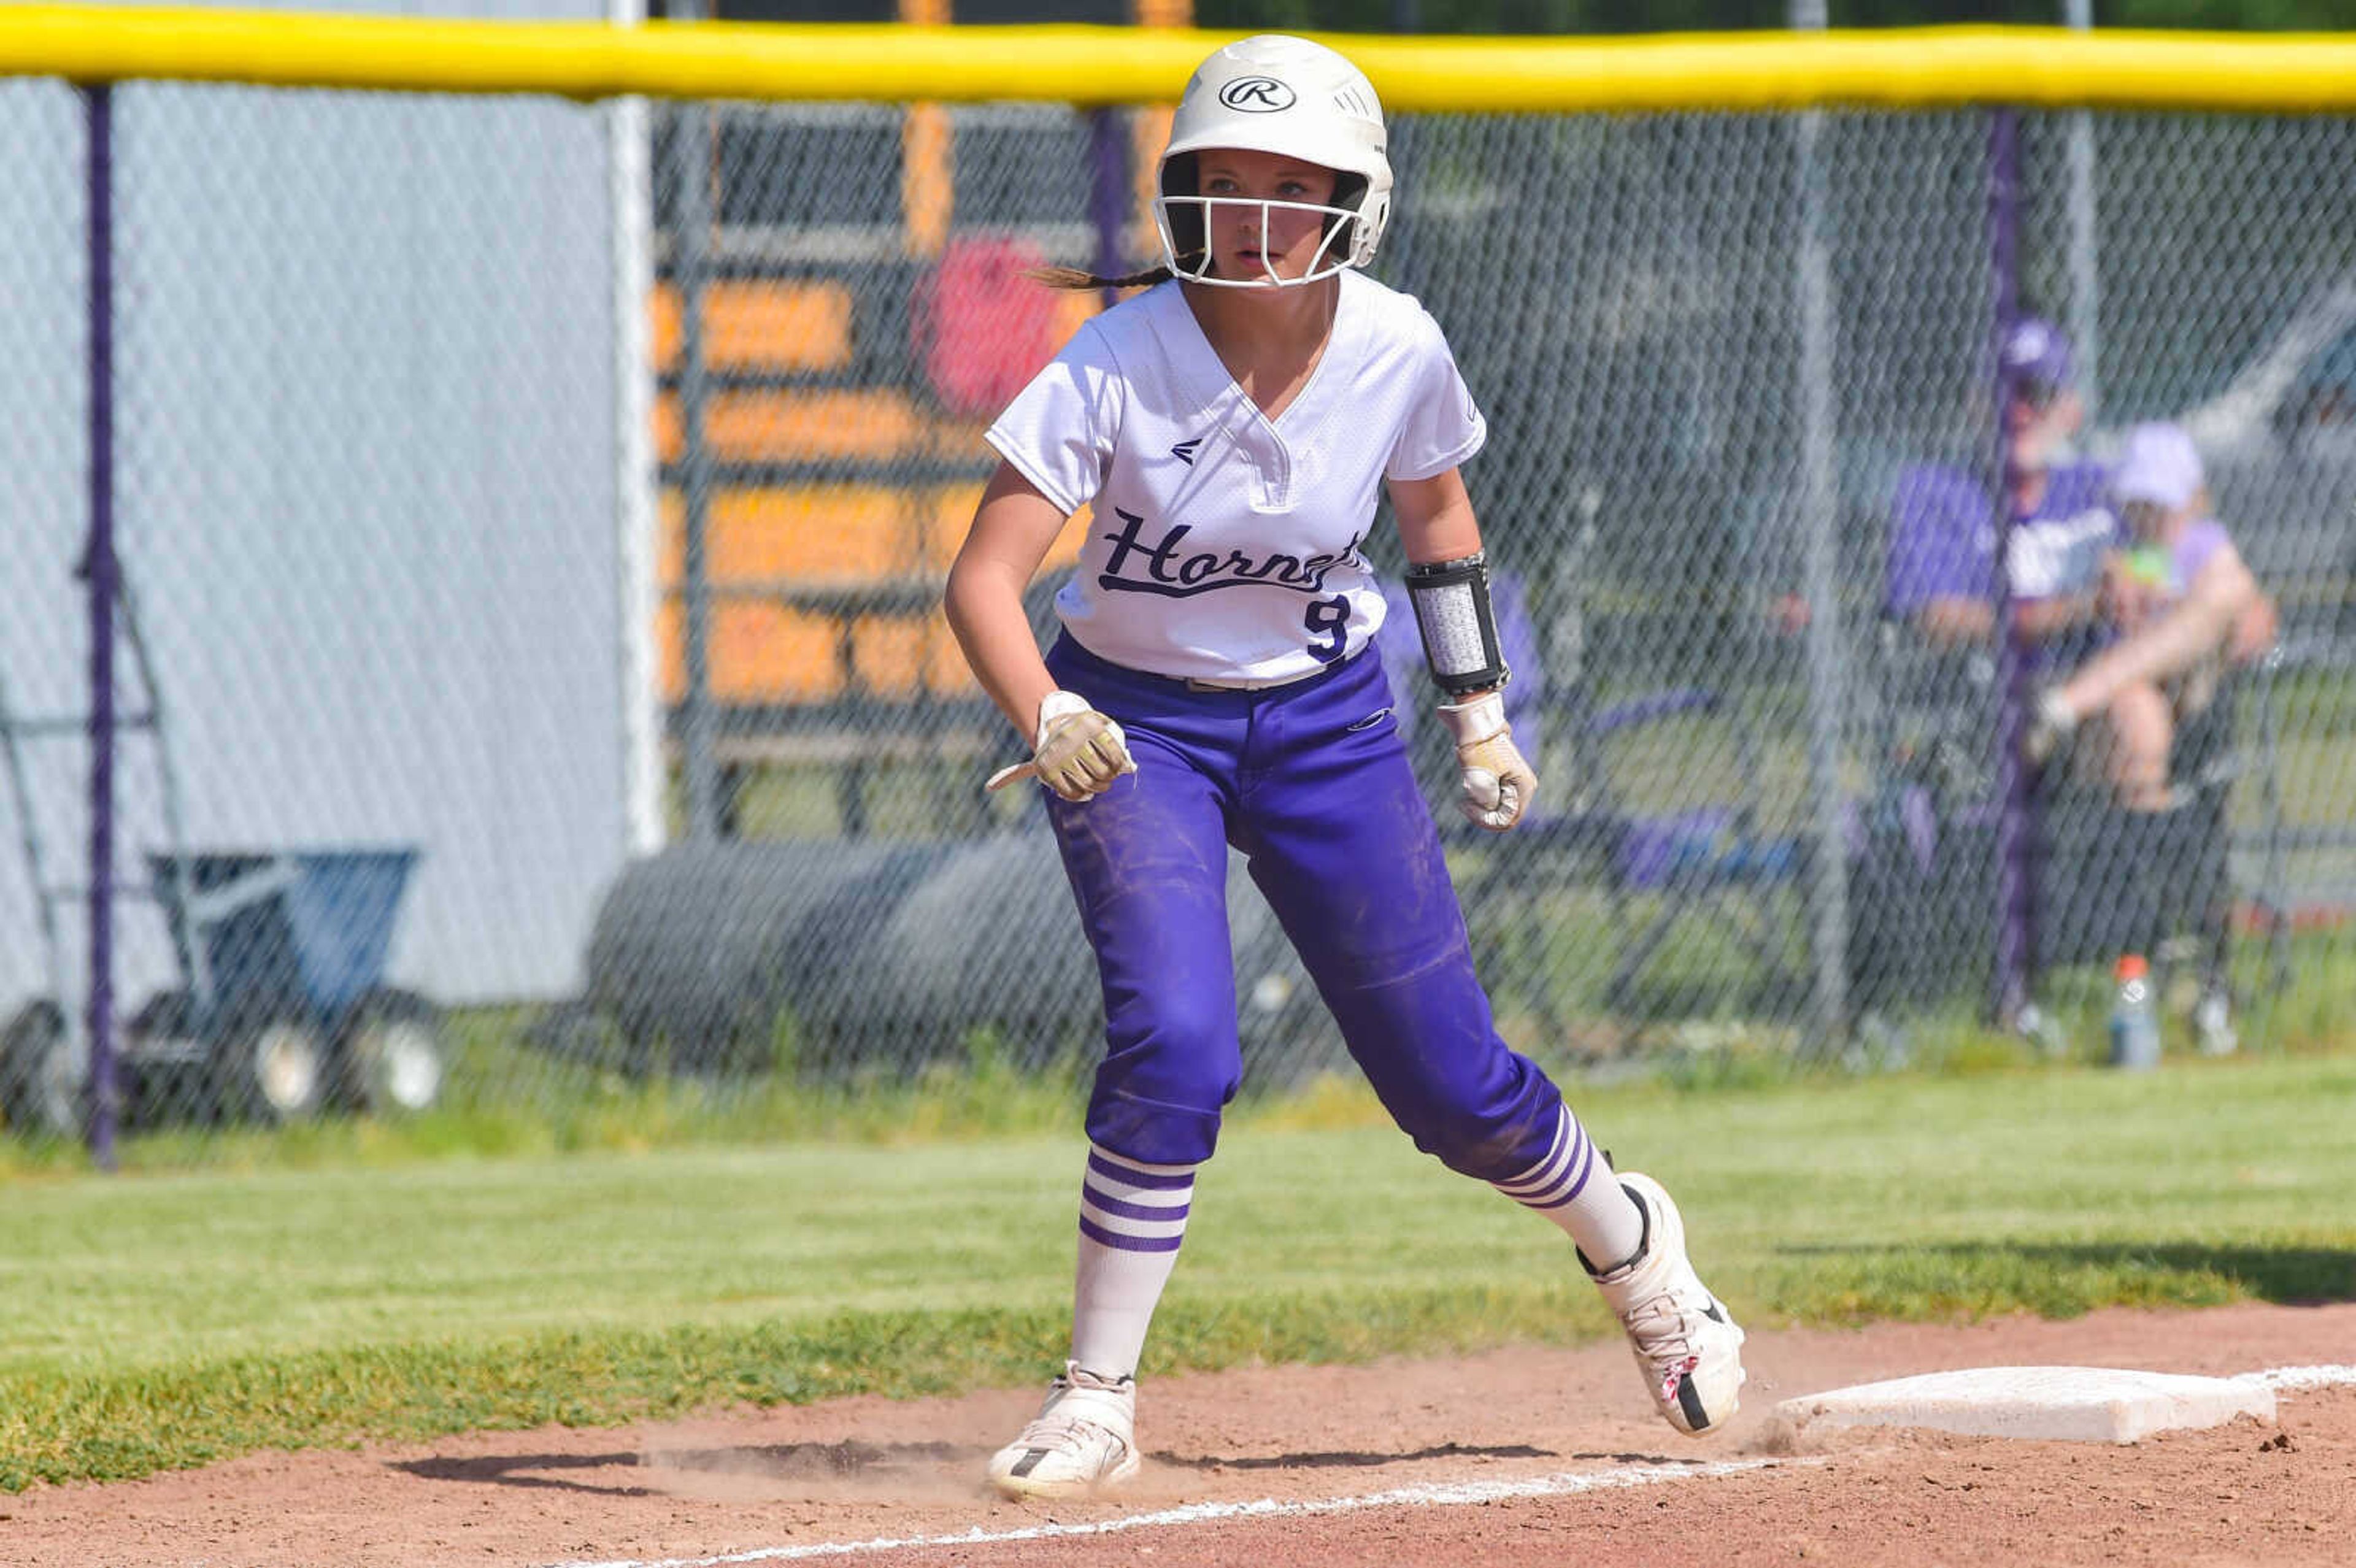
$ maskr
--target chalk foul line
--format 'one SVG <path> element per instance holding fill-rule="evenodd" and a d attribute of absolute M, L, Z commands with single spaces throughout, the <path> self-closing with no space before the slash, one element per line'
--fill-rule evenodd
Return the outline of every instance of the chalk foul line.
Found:
<path fill-rule="evenodd" d="M 1006 1531 L 970 1530 L 944 1534 L 771 1547 L 709 1557 L 570 1563 L 557 1568 L 724 1568 L 732 1564 L 776 1563 L 928 1548 L 1104 1535 L 1231 1520 L 1329 1515 L 1375 1509 L 1467 1506 L 1497 1501 L 1580 1494 L 1817 1463 L 1814 1459 L 1782 1457 L 1680 1464 L 1626 1466 L 1607 1470 L 1558 1473 L 1518 1479 L 1430 1483 L 1355 1496 L 1289 1501 L 1268 1499 L 1238 1502 L 1208 1502 L 1081 1523 L 1049 1522 Z"/>

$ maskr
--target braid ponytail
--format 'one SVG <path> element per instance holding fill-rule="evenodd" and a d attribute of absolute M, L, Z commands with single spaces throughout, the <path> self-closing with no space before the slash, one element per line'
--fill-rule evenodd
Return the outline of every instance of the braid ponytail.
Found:
<path fill-rule="evenodd" d="M 1176 275 L 1167 265 L 1160 265 L 1148 270 L 1116 277 L 1100 276 L 1085 269 L 1067 266 L 1044 266 L 1026 270 L 1023 275 L 1047 287 L 1067 291 L 1145 288 L 1169 280 Z"/>

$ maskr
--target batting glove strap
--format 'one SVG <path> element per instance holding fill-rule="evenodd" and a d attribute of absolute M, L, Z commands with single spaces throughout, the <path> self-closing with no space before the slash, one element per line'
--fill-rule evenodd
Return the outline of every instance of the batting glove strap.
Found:
<path fill-rule="evenodd" d="M 1450 731 L 1459 752 L 1509 732 L 1502 692 L 1491 690 L 1460 702 L 1439 704 L 1437 714 Z"/>

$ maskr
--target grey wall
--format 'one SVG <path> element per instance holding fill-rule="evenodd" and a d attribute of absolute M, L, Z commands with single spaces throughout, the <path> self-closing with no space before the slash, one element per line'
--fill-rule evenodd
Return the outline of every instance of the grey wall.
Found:
<path fill-rule="evenodd" d="M 424 853 L 391 956 L 394 976 L 448 1001 L 552 995 L 573 988 L 594 904 L 623 855 L 607 160 L 600 110 L 540 101 L 126 84 L 116 95 L 118 525 L 121 551 L 156 660 L 195 847 L 416 844 Z M 0 626 L 0 673 L 18 710 L 86 709 L 84 609 L 71 569 L 87 525 L 80 109 L 57 83 L 0 82 L 0 566 L 15 591 Z M 48 741 L 28 752 L 38 841 L 59 869 L 80 880 L 86 831 L 84 746 Z M 21 856 L 0 856 L 0 997 L 7 1004 L 45 982 Z M 135 735 L 122 742 L 123 871 L 164 840 L 155 748 Z M 123 985 L 131 998 L 169 972 L 158 920 L 126 906 Z M 398 7 L 453 14 L 600 15 L 578 5 Z M 76 992 L 83 915 L 67 911 Z"/>

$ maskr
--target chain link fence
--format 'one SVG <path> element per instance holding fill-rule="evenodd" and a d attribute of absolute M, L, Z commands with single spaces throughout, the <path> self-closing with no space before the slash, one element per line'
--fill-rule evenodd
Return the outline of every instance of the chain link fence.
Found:
<path fill-rule="evenodd" d="M 111 161 L 93 174 L 88 101 L 58 83 L 1 83 L 0 286 L 24 332 L 0 377 L 6 555 L 18 595 L 0 634 L 0 696 L 19 853 L 0 868 L 5 1109 L 11 1132 L 73 1133 L 87 1112 L 91 661 L 91 193 L 112 203 L 114 608 L 112 869 L 121 1113 L 134 1125 L 558 1103 L 602 1080 L 685 1076 L 713 1086 L 894 1083 L 976 1062 L 1084 1070 L 1101 1020 L 1090 962 L 1036 800 L 982 797 L 980 780 L 1020 748 L 968 677 L 936 601 L 991 462 L 980 431 L 1098 302 L 1028 283 L 1025 266 L 1147 260 L 1141 195 L 1166 115 L 1027 106 L 681 104 L 626 111 L 501 100 L 128 84 L 111 91 Z M 1395 118 L 1396 215 L 1376 272 L 1440 319 L 1493 431 L 1468 475 L 1499 576 L 1515 718 L 1546 784 L 1537 819 L 1503 839 L 1457 834 L 1438 726 L 1410 722 L 1505 1033 L 1556 1070 L 1595 1071 L 1669 1051 L 1893 1060 L 1999 1009 L 2056 1049 L 2095 1055 L 2111 961 L 2132 950 L 2159 964 L 2183 1046 L 2285 1045 L 2340 1027 L 2356 871 L 2356 126 L 2338 118 L 1965 113 Z M 2182 712 L 2166 811 L 2125 811 L 2085 756 L 2018 778 L 2002 744 L 2017 715 L 1992 642 L 1933 645 L 1891 600 L 1901 491 L 1941 473 L 1987 548 L 2000 528 L 1997 318 L 2032 311 L 2076 337 L 2083 459 L 2106 463 L 2136 421 L 2175 420 L 2200 443 L 2219 516 L 2276 609 L 2279 625 Z M 1276 1089 L 1348 1062 L 1309 984 L 1238 867 L 1232 903 L 1248 1083 Z M 1407 711 L 1427 708 L 1419 655 L 1396 626 L 1382 645 Z M 1043 637 L 1086 516 L 1062 539 L 1031 600 Z"/>

